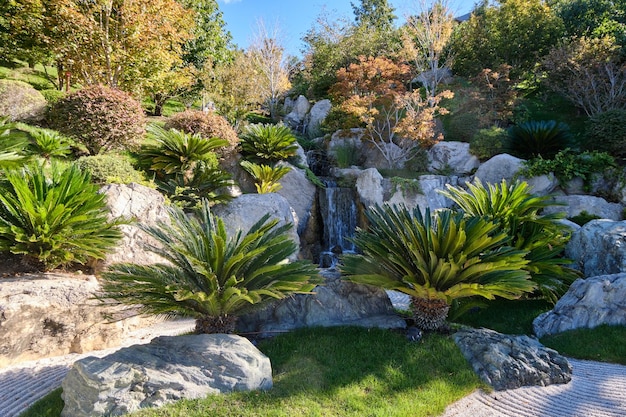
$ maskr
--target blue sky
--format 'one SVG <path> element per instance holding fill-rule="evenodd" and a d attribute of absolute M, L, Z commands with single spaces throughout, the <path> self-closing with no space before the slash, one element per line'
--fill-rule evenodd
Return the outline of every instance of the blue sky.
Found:
<path fill-rule="evenodd" d="M 299 55 L 303 45 L 301 38 L 312 26 L 316 19 L 324 9 L 332 16 L 342 16 L 352 20 L 353 18 L 351 3 L 359 4 L 359 0 L 218 0 L 219 7 L 223 13 L 227 28 L 233 36 L 234 41 L 240 48 L 246 48 L 253 34 L 259 18 L 263 19 L 267 26 L 278 24 L 282 35 L 283 43 L 290 55 Z M 402 22 L 405 16 L 411 9 L 411 5 L 419 4 L 421 0 L 389 0 L 396 9 L 395 13 Z M 449 0 L 450 5 L 456 15 L 468 14 L 477 0 Z"/>

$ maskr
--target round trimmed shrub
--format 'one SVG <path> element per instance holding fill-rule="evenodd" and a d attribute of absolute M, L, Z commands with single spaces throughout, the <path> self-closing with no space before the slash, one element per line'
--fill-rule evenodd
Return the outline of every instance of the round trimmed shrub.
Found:
<path fill-rule="evenodd" d="M 218 138 L 227 140 L 229 144 L 226 148 L 216 150 L 216 153 L 222 156 L 233 152 L 237 147 L 239 143 L 239 139 L 236 132 L 227 120 L 223 117 L 213 112 L 206 113 L 202 111 L 194 110 L 186 110 L 186 111 L 178 113 L 169 118 L 165 125 L 165 129 L 175 129 L 193 134 L 198 134 L 206 138 Z"/>
<path fill-rule="evenodd" d="M 115 149 L 130 149 L 136 146 L 145 131 L 145 117 L 141 104 L 125 92 L 98 85 L 88 87 L 71 93 L 51 106 L 47 114 L 47 118 L 51 127 L 73 138 L 84 145 L 92 155 Z"/>
<path fill-rule="evenodd" d="M 92 182 L 99 184 L 106 184 L 117 183 L 122 184 L 137 183 L 144 184 L 147 182 L 143 173 L 136 170 L 128 159 L 122 155 L 114 154 L 105 154 L 101 155 L 88 156 L 79 158 L 76 162 L 77 166 L 82 170 L 90 173 Z"/>
<path fill-rule="evenodd" d="M 607 111 L 590 118 L 587 122 L 585 134 L 586 143 L 588 148 L 594 150 L 603 151 L 617 157 L 626 157 L 626 110 L 617 109 Z"/>
<path fill-rule="evenodd" d="M 507 132 L 505 129 L 493 126 L 487 129 L 480 129 L 472 138 L 470 142 L 470 152 L 482 161 L 488 160 L 494 156 L 502 153 L 508 136 Z"/>
<path fill-rule="evenodd" d="M 11 121 L 36 122 L 43 120 L 47 103 L 45 98 L 42 94 L 29 84 L 21 81 L 4 79 L 0 79 L 0 116 L 8 116 Z"/>

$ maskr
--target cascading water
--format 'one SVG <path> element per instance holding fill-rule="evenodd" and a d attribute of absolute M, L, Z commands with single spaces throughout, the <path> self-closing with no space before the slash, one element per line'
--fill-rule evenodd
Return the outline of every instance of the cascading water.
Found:
<path fill-rule="evenodd" d="M 328 180 L 324 181 L 326 187 L 319 190 L 319 200 L 320 212 L 323 222 L 323 228 L 321 266 L 326 267 L 334 266 L 337 260 L 337 255 L 346 252 L 355 252 L 355 245 L 347 239 L 353 237 L 357 224 L 357 216 L 356 197 L 354 188 L 338 187 L 335 181 Z"/>

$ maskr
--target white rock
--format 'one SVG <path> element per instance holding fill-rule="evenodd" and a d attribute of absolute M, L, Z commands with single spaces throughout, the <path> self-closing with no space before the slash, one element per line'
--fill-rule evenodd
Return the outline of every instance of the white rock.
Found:
<path fill-rule="evenodd" d="M 467 174 L 479 167 L 480 163 L 478 158 L 470 153 L 469 148 L 469 143 L 449 141 L 444 141 L 436 144 L 428 151 L 429 165 L 429 171 L 435 173 L 445 169 L 450 168 L 453 174 Z"/>
<path fill-rule="evenodd" d="M 523 160 L 507 154 L 501 154 L 493 157 L 479 166 L 475 173 L 475 178 L 479 178 L 483 184 L 491 183 L 494 184 L 499 184 L 504 179 L 506 179 L 508 183 L 512 181 L 516 173 L 521 169 Z"/>
<path fill-rule="evenodd" d="M 314 137 L 319 136 L 320 132 L 320 125 L 326 118 L 330 112 L 332 106 L 330 100 L 325 99 L 317 102 L 313 105 L 309 113 L 309 121 L 307 127 L 307 131 L 310 137 Z"/>
<path fill-rule="evenodd" d="M 617 222 L 605 219 L 590 221 L 573 234 L 565 249 L 566 257 L 573 260 L 578 268 L 588 277 L 626 272 L 626 221 Z"/>
<path fill-rule="evenodd" d="M 316 193 L 316 186 L 311 183 L 306 177 L 305 171 L 285 163 L 281 163 L 281 165 L 286 165 L 292 168 L 280 181 L 282 188 L 277 193 L 285 198 L 295 213 L 294 220 L 297 227 L 297 232 L 301 234 L 309 219 L 311 210 L 315 201 Z"/>
<path fill-rule="evenodd" d="M 598 216 L 603 219 L 618 221 L 622 219 L 622 214 L 624 207 L 618 203 L 610 203 L 600 197 L 584 195 L 567 195 L 555 197 L 555 201 L 564 204 L 561 206 L 551 206 L 544 209 L 544 213 L 548 214 L 558 212 L 566 212 L 566 217 L 570 218 L 580 214 L 585 211 L 589 214 Z"/>
<path fill-rule="evenodd" d="M 356 183 L 356 189 L 362 204 L 366 207 L 377 205 L 382 205 L 383 201 L 383 176 L 374 168 L 370 168 L 361 172 L 358 177 Z"/>

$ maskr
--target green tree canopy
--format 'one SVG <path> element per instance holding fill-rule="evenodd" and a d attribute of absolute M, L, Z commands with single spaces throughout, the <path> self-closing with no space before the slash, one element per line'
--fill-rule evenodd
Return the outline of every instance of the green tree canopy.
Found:
<path fill-rule="evenodd" d="M 371 28 L 375 28 L 379 30 L 387 31 L 393 29 L 393 22 L 396 17 L 394 14 L 394 8 L 389 4 L 387 0 L 360 0 L 360 5 L 350 2 L 355 16 L 355 21 L 358 26 L 362 25 Z"/>

